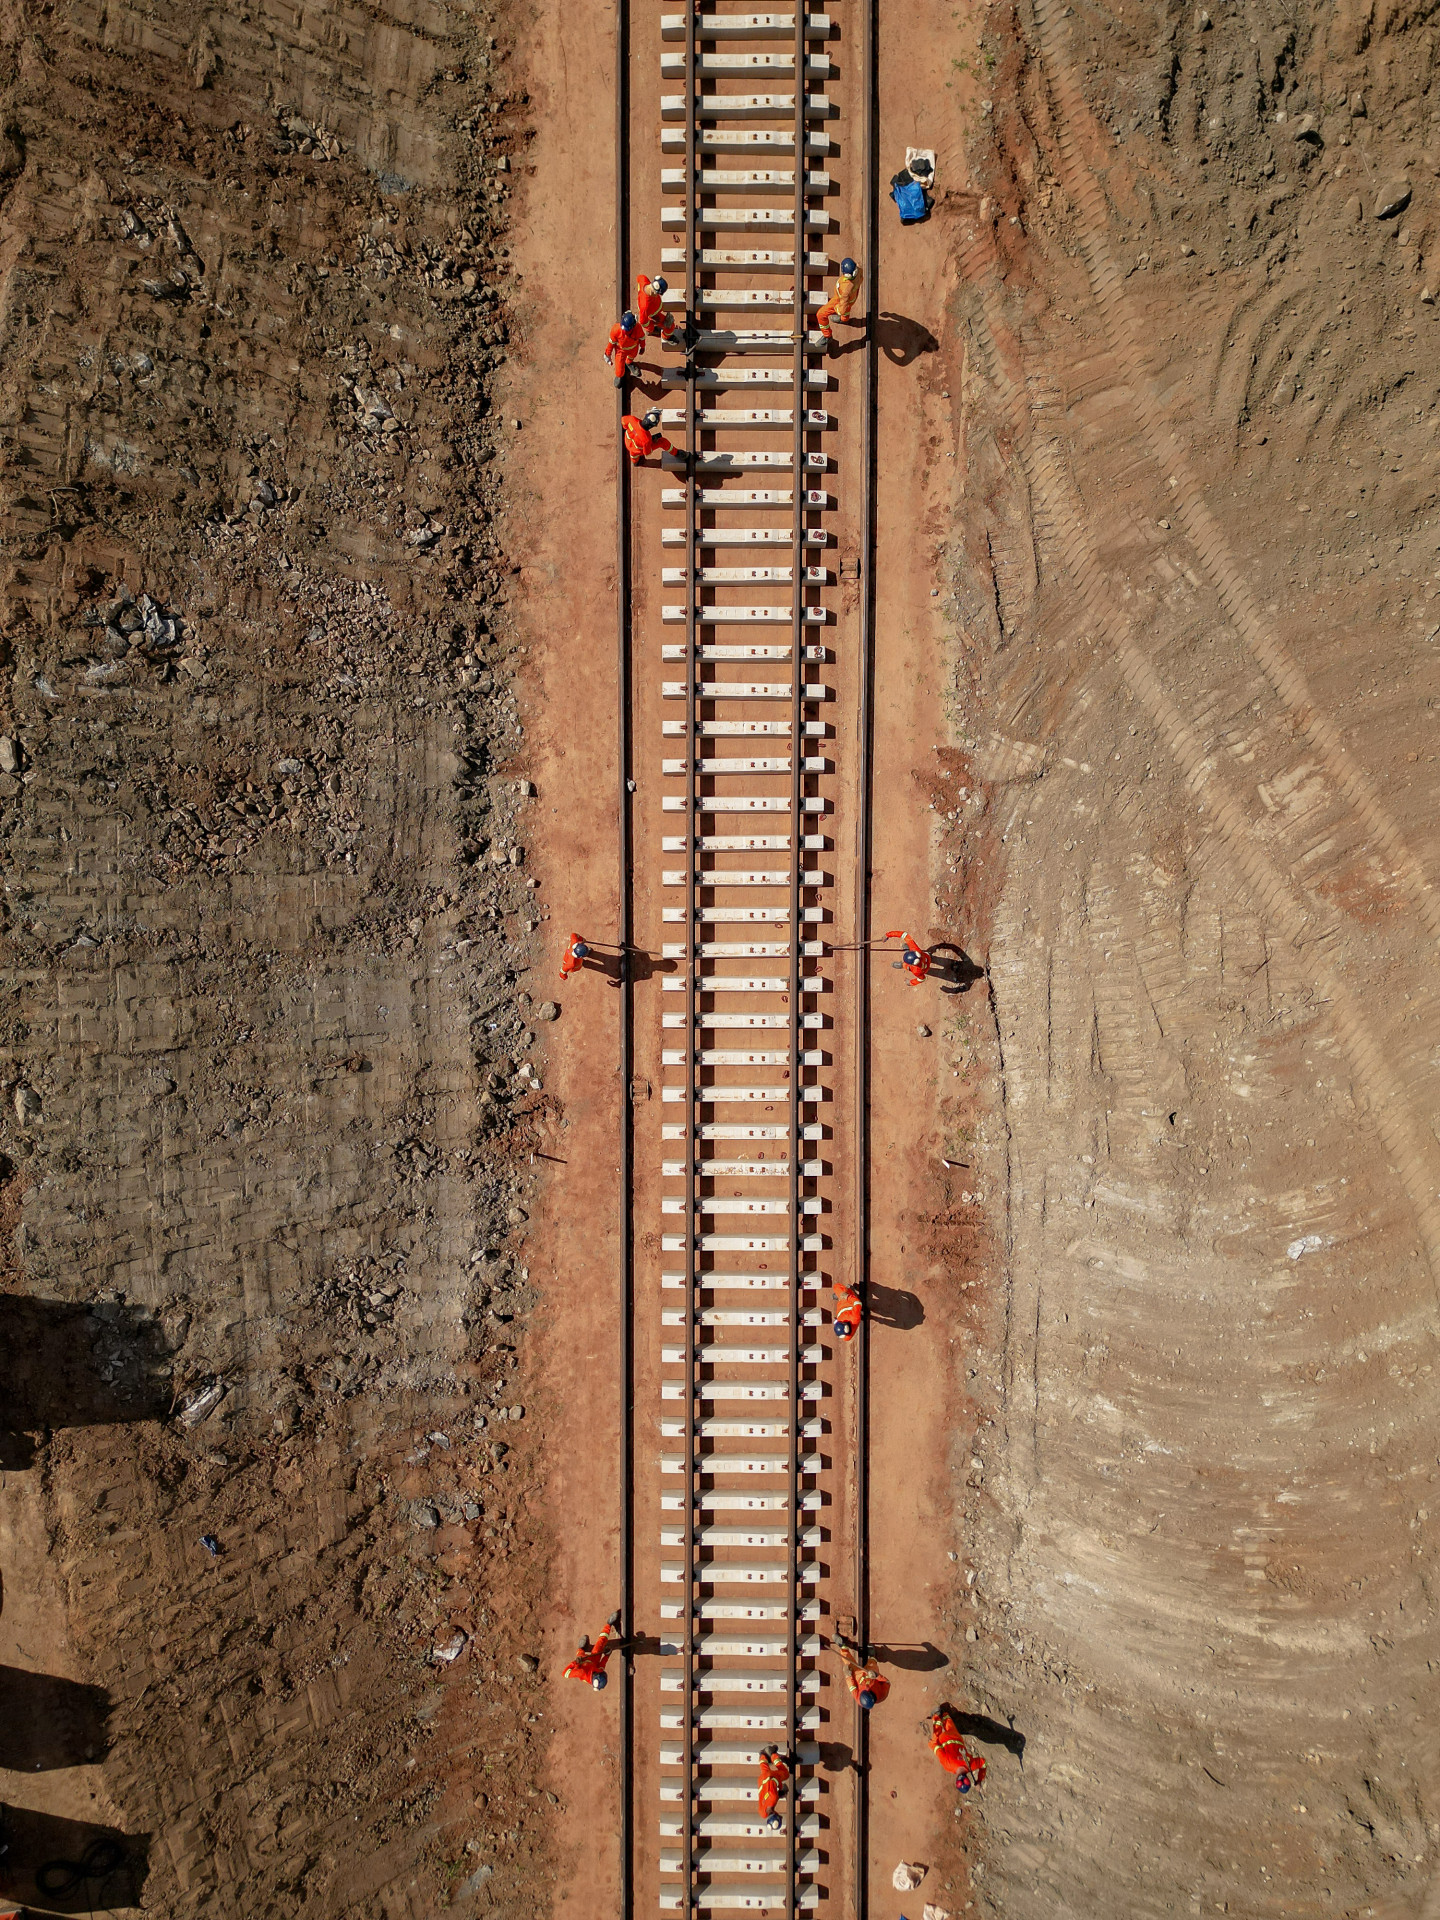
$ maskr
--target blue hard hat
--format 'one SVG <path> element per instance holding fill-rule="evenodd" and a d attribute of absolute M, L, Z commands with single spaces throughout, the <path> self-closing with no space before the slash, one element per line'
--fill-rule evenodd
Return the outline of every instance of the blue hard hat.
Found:
<path fill-rule="evenodd" d="M 853 1337 L 854 1329 L 852 1323 L 836 1320 L 833 1325 L 833 1330 L 838 1338 L 846 1339 Z"/>
<path fill-rule="evenodd" d="M 870 1710 L 875 1704 L 875 1694 L 867 1687 L 859 1694 L 858 1703 L 863 1709 Z"/>
<path fill-rule="evenodd" d="M 652 429 L 660 424 L 662 416 L 661 410 L 658 406 L 650 409 L 642 417 L 642 424 L 648 429 Z"/>
<path fill-rule="evenodd" d="M 852 276 L 857 272 L 857 263 L 852 259 L 847 257 L 840 262 L 840 270 L 843 275 Z"/>
<path fill-rule="evenodd" d="M 634 330 L 638 323 L 634 312 L 627 310 L 621 315 L 621 325 L 628 330 Z"/>
<path fill-rule="evenodd" d="M 963 1769 L 956 1775 L 955 1782 L 957 1789 L 960 1793 L 968 1793 L 972 1786 L 972 1778 L 968 1771 Z"/>
<path fill-rule="evenodd" d="M 662 277 L 657 276 L 652 283 L 655 290 L 663 295 L 668 290 L 668 282 Z"/>
<path fill-rule="evenodd" d="M 591 1686 L 598 1691 L 606 1688 L 608 1676 L 602 1669 L 591 1676 Z"/>

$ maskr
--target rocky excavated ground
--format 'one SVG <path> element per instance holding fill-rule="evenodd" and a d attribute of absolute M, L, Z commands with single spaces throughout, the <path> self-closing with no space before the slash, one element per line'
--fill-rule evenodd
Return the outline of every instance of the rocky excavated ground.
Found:
<path fill-rule="evenodd" d="M 542 1084 L 549 1003 L 530 975 L 547 909 L 524 847 L 529 780 L 509 602 L 517 560 L 499 484 L 520 421 L 494 416 L 491 386 L 514 346 L 504 230 L 510 187 L 526 164 L 527 104 L 498 21 L 425 1 L 394 15 L 248 5 L 204 17 L 178 4 L 80 0 L 0 9 L 0 506 L 4 535 L 0 772 L 6 992 L 1 1028 L 5 1352 L 14 1356 L 0 1513 L 7 1612 L 44 1630 L 4 1659 L 101 1690 L 103 1730 L 65 1746 L 57 1770 L 1 1775 L 13 1833 L 6 1891 L 33 1894 L 33 1865 L 104 1831 L 127 1837 L 104 1901 L 174 1915 L 431 1914 L 450 1903 L 527 1912 L 544 1875 L 531 1608 L 545 1562 L 527 1491 L 537 1407 L 525 1387 L 525 1334 L 541 1298 L 524 1247 L 533 1154 L 557 1119 Z"/>

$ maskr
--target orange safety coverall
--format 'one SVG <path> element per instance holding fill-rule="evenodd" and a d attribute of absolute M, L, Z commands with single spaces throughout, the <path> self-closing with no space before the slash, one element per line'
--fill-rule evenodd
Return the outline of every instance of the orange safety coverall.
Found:
<path fill-rule="evenodd" d="M 584 959 L 588 954 L 588 949 L 579 935 L 571 934 L 561 966 L 560 976 L 563 981 L 582 969 Z"/>
<path fill-rule="evenodd" d="M 642 273 L 637 276 L 637 297 L 635 310 L 641 327 L 646 333 L 667 340 L 674 331 L 675 325 L 674 317 L 663 307 L 663 297 L 656 291 L 648 275 Z"/>
<path fill-rule="evenodd" d="M 858 293 L 862 272 L 858 267 L 854 276 L 840 275 L 834 293 L 818 312 L 817 321 L 820 330 L 828 340 L 834 338 L 830 322 L 833 316 L 848 322 Z"/>
<path fill-rule="evenodd" d="M 885 939 L 898 938 L 902 943 L 902 961 L 912 984 L 921 984 L 931 969 L 931 955 L 913 937 L 902 931 L 896 930 L 886 934 Z"/>
<path fill-rule="evenodd" d="M 888 1696 L 891 1684 L 873 1661 L 863 1662 L 853 1649 L 837 1642 L 836 1649 L 846 1670 L 847 1683 L 854 1699 L 858 1702 L 861 1693 L 869 1689 L 877 1706 Z"/>
<path fill-rule="evenodd" d="M 988 1765 L 983 1757 L 971 1752 L 965 1744 L 952 1717 L 947 1714 L 935 1714 L 932 1719 L 929 1744 L 943 1768 L 952 1775 L 968 1772 L 975 1786 L 983 1785 Z"/>
<path fill-rule="evenodd" d="M 574 1658 L 564 1669 L 563 1677 L 581 1681 L 588 1685 L 595 1674 L 604 1672 L 610 1655 L 608 1644 L 611 1636 L 611 1630 L 608 1623 L 601 1631 L 594 1644 L 590 1649 L 579 1648 Z"/>
<path fill-rule="evenodd" d="M 835 1306 L 834 1319 L 837 1325 L 850 1328 L 851 1333 L 841 1337 L 851 1337 L 860 1327 L 863 1316 L 863 1306 L 860 1296 L 845 1283 L 836 1283 L 832 1289 Z"/>
<path fill-rule="evenodd" d="M 638 356 L 644 344 L 644 331 L 638 324 L 633 330 L 628 330 L 618 321 L 611 327 L 608 343 L 605 349 L 605 357 L 611 364 L 617 379 L 624 375 L 630 365 Z"/>
<path fill-rule="evenodd" d="M 781 1758 L 762 1755 L 758 1780 L 758 1809 L 761 1820 L 767 1820 L 774 1810 L 789 1776 L 788 1768 Z"/>
<path fill-rule="evenodd" d="M 625 445 L 632 463 L 637 463 L 654 451 L 676 451 L 664 434 L 652 434 L 639 417 L 632 415 L 622 416 L 622 426 Z"/>

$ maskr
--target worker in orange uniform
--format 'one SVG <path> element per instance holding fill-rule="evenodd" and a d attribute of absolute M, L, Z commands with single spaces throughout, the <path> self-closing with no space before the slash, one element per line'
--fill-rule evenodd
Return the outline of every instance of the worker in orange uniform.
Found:
<path fill-rule="evenodd" d="M 832 1288 L 834 1307 L 833 1330 L 837 1338 L 843 1341 L 853 1338 L 860 1326 L 863 1318 L 863 1304 L 860 1295 L 846 1283 L 836 1282 Z"/>
<path fill-rule="evenodd" d="M 983 1785 L 987 1769 L 986 1761 L 967 1747 L 952 1716 L 942 1709 L 932 1716 L 929 1743 L 932 1751 L 944 1769 L 954 1777 L 957 1790 L 967 1794 L 973 1786 Z"/>
<path fill-rule="evenodd" d="M 840 273 L 833 296 L 821 307 L 817 316 L 818 328 L 833 347 L 834 335 L 831 322 L 834 317 L 849 323 L 853 306 L 858 295 L 862 274 L 856 262 L 848 257 L 841 261 Z"/>
<path fill-rule="evenodd" d="M 593 1646 L 588 1635 L 584 1637 L 574 1658 L 564 1669 L 563 1677 L 588 1683 L 595 1691 L 603 1691 L 607 1684 L 606 1665 L 610 1656 L 620 1645 L 617 1637 L 622 1615 L 618 1610 L 610 1616 Z"/>
<path fill-rule="evenodd" d="M 930 953 L 911 936 L 900 930 L 888 932 L 884 937 L 887 941 L 894 938 L 902 942 L 901 960 L 912 984 L 922 984 L 931 969 L 932 961 Z"/>
<path fill-rule="evenodd" d="M 773 1744 L 761 1750 L 758 1783 L 758 1808 L 760 1817 L 771 1830 L 778 1832 L 783 1830 L 783 1819 L 778 1806 L 789 1777 L 789 1770 L 777 1747 Z"/>
<path fill-rule="evenodd" d="M 890 1690 L 891 1683 L 880 1671 L 873 1658 L 864 1658 L 858 1645 L 844 1635 L 836 1634 L 832 1642 L 833 1647 L 840 1657 L 849 1689 L 858 1706 L 867 1711 L 884 1701 Z"/>
<path fill-rule="evenodd" d="M 651 280 L 645 273 L 637 274 L 637 314 L 640 325 L 644 332 L 663 341 L 669 341 L 675 332 L 675 318 L 663 307 L 663 297 L 668 290 L 668 284 L 662 276 Z"/>
<path fill-rule="evenodd" d="M 571 933 L 559 974 L 563 981 L 582 969 L 584 962 L 590 953 L 590 948 L 579 935 Z"/>
<path fill-rule="evenodd" d="M 621 418 L 625 446 L 632 464 L 637 464 L 653 452 L 676 452 L 672 443 L 658 431 L 661 420 L 661 408 L 654 407 L 641 417 L 627 414 Z"/>
<path fill-rule="evenodd" d="M 617 387 L 621 386 L 631 365 L 637 358 L 643 346 L 645 335 L 634 312 L 627 310 L 611 329 L 605 352 L 605 359 L 611 363 Z"/>

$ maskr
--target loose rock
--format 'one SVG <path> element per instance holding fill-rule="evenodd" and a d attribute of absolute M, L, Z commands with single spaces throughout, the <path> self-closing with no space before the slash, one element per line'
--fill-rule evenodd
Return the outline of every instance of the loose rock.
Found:
<path fill-rule="evenodd" d="M 1383 220 L 1398 216 L 1410 203 L 1412 192 L 1409 182 L 1402 177 L 1398 177 L 1385 183 L 1381 188 L 1375 203 L 1375 218 Z"/>

